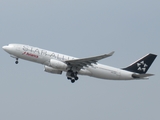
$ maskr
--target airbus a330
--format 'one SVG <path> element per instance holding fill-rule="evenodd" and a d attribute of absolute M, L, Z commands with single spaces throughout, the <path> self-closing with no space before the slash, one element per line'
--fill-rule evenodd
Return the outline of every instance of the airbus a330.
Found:
<path fill-rule="evenodd" d="M 22 59 L 38 63 L 44 65 L 44 70 L 47 72 L 55 74 L 62 74 L 62 72 L 66 72 L 66 76 L 69 81 L 70 79 L 73 84 L 77 79 L 78 81 L 78 75 L 85 75 L 89 76 L 103 79 L 118 80 L 127 80 L 144 79 L 149 78 L 147 77 L 154 75 L 152 74 L 146 73 L 153 62 L 157 56 L 157 55 L 151 53 L 146 55 L 138 60 L 127 67 L 122 69 L 108 66 L 107 65 L 99 64 L 98 61 L 105 58 L 112 56 L 114 52 L 107 54 L 92 57 L 84 58 L 77 58 L 62 54 L 46 50 L 40 48 L 22 44 L 10 44 L 2 47 L 6 52 L 10 54 L 10 56 L 16 59 L 15 63 L 18 64 L 18 59 Z"/>

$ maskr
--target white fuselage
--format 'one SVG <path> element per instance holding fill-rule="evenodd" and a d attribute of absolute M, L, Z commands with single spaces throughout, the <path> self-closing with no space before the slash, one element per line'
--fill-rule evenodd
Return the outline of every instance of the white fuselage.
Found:
<path fill-rule="evenodd" d="M 42 64 L 48 66 L 50 66 L 49 60 L 54 59 L 61 61 L 76 59 L 79 59 L 77 58 L 65 55 L 50 51 L 27 45 L 19 44 L 9 44 L 8 46 L 4 46 L 8 48 L 6 50 L 12 57 L 19 58 L 30 61 Z M 92 64 L 92 66 L 89 66 L 85 67 L 78 72 L 78 74 L 85 75 L 87 75 L 93 77 L 104 79 L 121 80 L 129 80 L 134 79 L 132 76 L 133 72 L 131 72 L 124 70 L 108 66 L 100 64 L 96 63 L 98 64 Z M 67 72 L 66 71 L 65 68 L 63 71 Z"/>

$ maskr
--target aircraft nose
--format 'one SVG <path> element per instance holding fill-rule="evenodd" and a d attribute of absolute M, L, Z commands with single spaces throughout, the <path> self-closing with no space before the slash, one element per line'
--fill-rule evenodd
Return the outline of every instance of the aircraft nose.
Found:
<path fill-rule="evenodd" d="M 3 46 L 3 48 L 2 46 L 3 50 L 7 51 L 5 50 L 7 50 L 7 46 Z"/>
<path fill-rule="evenodd" d="M 8 46 L 4 46 L 2 47 L 4 51 L 8 52 L 9 53 L 12 51 L 13 47 L 9 45 Z"/>

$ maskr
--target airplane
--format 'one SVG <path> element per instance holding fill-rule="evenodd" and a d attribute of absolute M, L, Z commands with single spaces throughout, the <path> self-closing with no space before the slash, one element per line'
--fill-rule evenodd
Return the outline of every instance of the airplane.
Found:
<path fill-rule="evenodd" d="M 117 68 L 101 64 L 98 63 L 99 60 L 112 56 L 114 53 L 114 51 L 108 54 L 105 54 L 97 56 L 85 58 L 77 58 L 58 53 L 50 51 L 36 47 L 31 46 L 22 44 L 8 44 L 7 46 L 3 46 L 4 51 L 5 51 L 10 54 L 10 56 L 16 59 L 15 63 L 18 64 L 18 60 L 21 59 L 27 60 L 33 62 L 35 62 L 44 65 L 44 71 L 49 73 L 56 74 L 62 74 L 62 72 L 66 72 L 66 76 L 69 81 L 70 79 L 72 84 L 73 83 L 77 80 L 78 80 L 78 75 L 85 75 L 102 79 L 119 80 L 127 80 L 144 79 L 148 79 L 148 77 L 153 75 L 155 74 L 152 74 L 146 73 L 153 62 L 157 56 L 157 55 L 151 53 L 146 55 L 135 62 L 124 68 Z"/>

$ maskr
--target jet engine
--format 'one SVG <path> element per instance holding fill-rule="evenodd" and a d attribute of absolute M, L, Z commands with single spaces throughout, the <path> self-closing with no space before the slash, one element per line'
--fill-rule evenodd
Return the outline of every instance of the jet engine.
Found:
<path fill-rule="evenodd" d="M 64 62 L 53 59 L 51 59 L 50 62 L 51 67 L 52 67 L 59 70 L 66 70 L 67 66 L 68 65 L 64 63 Z"/>
<path fill-rule="evenodd" d="M 60 70 L 58 70 L 54 68 L 48 66 L 44 66 L 45 70 L 43 71 L 48 72 L 54 74 L 62 74 L 62 71 Z"/>

